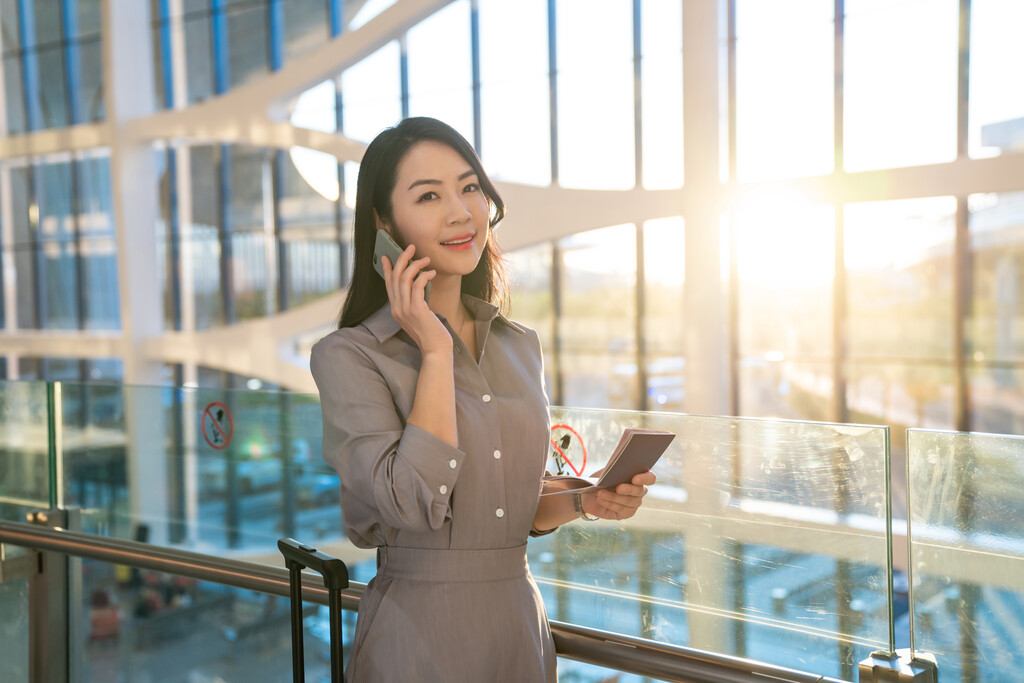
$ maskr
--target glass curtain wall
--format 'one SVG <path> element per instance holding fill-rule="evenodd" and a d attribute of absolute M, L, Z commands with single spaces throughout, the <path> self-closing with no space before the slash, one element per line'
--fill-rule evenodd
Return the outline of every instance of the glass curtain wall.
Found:
<path fill-rule="evenodd" d="M 116 330 L 120 328 L 120 311 L 116 238 L 110 198 L 109 157 L 103 150 L 85 154 L 59 155 L 28 164 L 7 161 L 2 170 L 7 192 L 0 192 L 0 202 L 9 221 L 0 234 L 0 244 L 7 264 L 6 285 L 12 287 L 13 293 L 4 306 L 4 328 L 9 329 L 88 330 Z"/>
<path fill-rule="evenodd" d="M 905 427 L 1015 430 L 1022 419 L 1016 270 L 1019 191 L 891 198 L 881 184 L 848 192 L 841 180 L 849 174 L 1020 152 L 1024 102 L 1009 83 L 1020 45 L 1007 30 L 1021 10 L 1010 0 L 941 1 L 925 8 L 919 0 L 790 0 L 770 4 L 739 0 L 728 6 L 722 124 L 732 197 L 722 216 L 736 236 L 730 245 L 734 407 L 739 414 L 893 424 L 897 448 Z M 404 115 L 429 114 L 449 120 L 477 145 L 488 169 L 498 181 L 592 190 L 682 188 L 682 2 L 615 0 L 600 7 L 571 0 L 457 0 L 297 99 L 292 123 L 365 141 Z M 307 150 L 218 144 L 162 149 L 162 259 L 167 329 L 208 329 L 298 306 L 345 286 L 349 275 L 352 190 L 358 166 Z M 688 322 L 683 315 L 685 230 L 682 215 L 617 226 L 601 226 L 511 255 L 517 282 L 531 283 L 516 298 L 513 314 L 543 332 L 552 401 L 591 407 L 685 410 L 685 338 Z M 10 254 L 16 287 L 4 299 L 3 323 L 7 329 L 116 329 L 120 326 L 108 159 L 99 151 L 53 158 L 5 161 L 3 248 Z M 387 5 L 372 3 L 347 12 L 340 1 L 152 0 L 157 103 L 164 108 L 187 107 L 265 75 L 370 19 Z M 55 14 L 36 2 L 3 0 L 1 7 L 4 107 L 9 134 L 102 119 L 102 68 L 88 68 L 88 51 L 103 52 L 98 1 L 65 2 Z M 187 181 L 189 205 L 171 205 Z M 916 50 L 901 49 L 910 32 L 920 37 Z"/>
<path fill-rule="evenodd" d="M 4 0 L 0 5 L 0 55 L 2 59 L 6 131 L 0 129 L 0 134 L 18 134 L 104 120 L 101 9 L 100 0 L 68 0 L 61 2 L 46 0 Z"/>

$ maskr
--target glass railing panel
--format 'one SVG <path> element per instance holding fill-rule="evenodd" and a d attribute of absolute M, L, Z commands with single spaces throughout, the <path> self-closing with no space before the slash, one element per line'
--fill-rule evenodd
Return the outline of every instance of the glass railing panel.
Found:
<path fill-rule="evenodd" d="M 71 597 L 81 611 L 84 626 L 72 648 L 77 654 L 74 681 L 218 681 L 231 682 L 291 680 L 290 617 L 288 599 L 183 577 L 83 559 L 81 588 Z M 329 680 L 329 641 L 315 629 L 306 628 L 305 635 L 307 681 Z M 354 628 L 351 622 L 343 630 L 350 639 Z M 307 606 L 307 617 L 316 613 L 316 606 Z"/>
<path fill-rule="evenodd" d="M 553 619 L 718 652 L 854 681 L 857 662 L 892 645 L 889 612 L 890 543 L 887 534 L 887 429 L 878 427 L 555 408 L 552 422 L 571 426 L 581 436 L 588 453 L 587 473 L 603 465 L 625 427 L 665 429 L 678 435 L 655 469 L 659 478 L 636 517 L 623 523 L 575 522 L 530 543 L 530 563 Z M 567 456 L 578 463 L 583 453 L 571 440 Z"/>
<path fill-rule="evenodd" d="M 552 619 L 741 657 L 852 680 L 857 662 L 892 643 L 887 594 L 889 546 L 886 533 L 887 429 L 878 427 L 554 408 L 552 422 L 571 425 L 587 443 L 589 473 L 603 463 L 626 426 L 667 429 L 679 435 L 656 469 L 660 479 L 637 518 L 621 523 L 573 523 L 530 544 L 530 560 Z M 82 530 L 280 565 L 275 541 L 286 534 L 311 543 L 348 563 L 353 581 L 366 582 L 375 574 L 374 553 L 354 548 L 344 536 L 336 474 L 322 461 L 320 404 L 317 396 L 273 392 L 64 384 L 64 503 L 82 508 Z"/>
<path fill-rule="evenodd" d="M 51 476 L 50 472 L 47 397 L 47 385 L 43 382 L 19 381 L 0 381 L 0 518 L 23 522 L 26 509 L 49 508 L 51 501 Z"/>
<path fill-rule="evenodd" d="M 285 535 L 317 543 L 347 560 L 368 558 L 372 553 L 356 552 L 344 538 L 339 500 L 340 489 L 336 475 L 321 457 L 321 421 L 319 401 L 316 395 L 255 391 L 228 391 L 189 388 L 64 384 L 64 464 L 66 504 L 81 507 L 83 531 L 216 553 L 228 552 L 245 559 L 281 564 L 275 541 Z"/>
<path fill-rule="evenodd" d="M 29 683 L 29 580 L 25 577 L 0 580 L 0 639 L 3 655 L 0 659 L 0 679 L 6 683 Z M 30 551 L 6 544 L 0 554 L 0 561 L 9 562 Z"/>
<path fill-rule="evenodd" d="M 75 679 L 85 681 L 194 681 L 201 680 L 233 682 L 291 680 L 290 606 L 287 599 L 188 578 L 83 559 L 81 587 L 71 597 L 81 611 L 84 627 L 78 635 Z M 307 681 L 326 681 L 330 675 L 330 637 L 327 607 L 304 602 L 304 668 Z M 655 679 L 625 674 L 583 662 L 561 658 L 558 665 L 560 682 L 585 683 L 614 680 L 624 683 L 656 683 Z M 342 616 L 343 651 L 346 663 L 355 631 L 356 614 L 346 611 Z M 28 675 L 7 677 L 19 670 L 5 660 L 0 666 L 0 680 L 27 683 Z M 2 584 L 0 587 L 0 610 L 4 609 Z M 27 625 L 23 625 L 22 639 L 27 640 Z"/>
<path fill-rule="evenodd" d="M 908 534 L 910 565 L 912 569 L 912 639 L 914 650 L 935 654 L 942 681 L 1009 680 L 1024 671 L 1024 465 L 1024 436 L 907 430 L 909 527 Z"/>

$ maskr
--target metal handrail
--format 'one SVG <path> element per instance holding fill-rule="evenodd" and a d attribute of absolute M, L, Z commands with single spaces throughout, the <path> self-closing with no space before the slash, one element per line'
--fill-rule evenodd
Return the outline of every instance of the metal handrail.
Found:
<path fill-rule="evenodd" d="M 632 674 L 681 683 L 719 683 L 762 682 L 767 678 L 795 683 L 842 683 L 835 679 L 741 658 L 616 634 L 573 624 L 550 621 L 557 655 Z M 0 522 L 0 542 L 20 546 L 168 573 L 284 597 L 290 596 L 289 575 L 286 569 L 131 541 L 24 523 Z M 329 595 L 319 576 L 303 575 L 302 600 L 328 606 Z M 343 593 L 342 608 L 356 612 L 365 585 L 353 581 Z"/>

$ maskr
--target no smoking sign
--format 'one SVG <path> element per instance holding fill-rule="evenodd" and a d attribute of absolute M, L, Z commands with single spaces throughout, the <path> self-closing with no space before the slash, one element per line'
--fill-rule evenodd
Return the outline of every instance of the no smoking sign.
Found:
<path fill-rule="evenodd" d="M 211 447 L 218 450 L 226 448 L 229 444 L 233 435 L 233 422 L 231 414 L 227 407 L 219 402 L 212 402 L 204 408 L 202 419 L 202 429 L 204 438 Z"/>

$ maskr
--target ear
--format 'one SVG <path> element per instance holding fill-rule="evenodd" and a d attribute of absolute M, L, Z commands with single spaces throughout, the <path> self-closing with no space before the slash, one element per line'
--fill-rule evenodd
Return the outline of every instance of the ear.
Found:
<path fill-rule="evenodd" d="M 389 234 L 393 236 L 390 226 L 380 217 L 376 209 L 373 209 L 373 213 L 375 224 L 377 230 L 383 230 Z"/>

